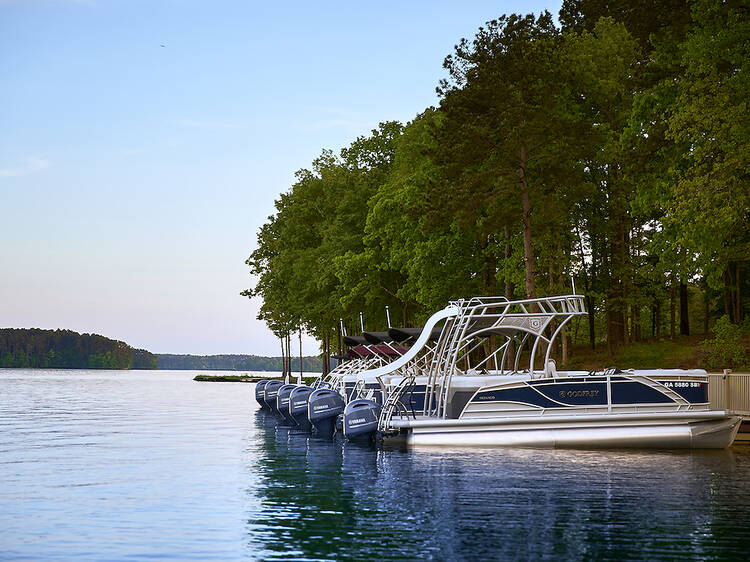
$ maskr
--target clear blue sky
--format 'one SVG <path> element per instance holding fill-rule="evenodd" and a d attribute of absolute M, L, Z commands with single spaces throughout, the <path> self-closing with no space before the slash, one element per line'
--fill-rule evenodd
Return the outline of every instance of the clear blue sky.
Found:
<path fill-rule="evenodd" d="M 253 283 L 243 262 L 255 246 L 256 231 L 273 211 L 273 200 L 292 185 L 295 171 L 308 166 L 323 148 L 340 149 L 384 120 L 408 120 L 437 101 L 434 89 L 443 74 L 442 61 L 461 37 L 472 37 L 479 25 L 504 13 L 557 12 L 561 1 L 264 2 L 96 0 L 0 1 L 0 327 L 66 328 L 105 335 L 159 353 L 235 353 L 278 354 L 278 341 L 255 317 L 259 304 L 238 295 Z M 305 353 L 318 352 L 311 340 L 306 340 Z"/>

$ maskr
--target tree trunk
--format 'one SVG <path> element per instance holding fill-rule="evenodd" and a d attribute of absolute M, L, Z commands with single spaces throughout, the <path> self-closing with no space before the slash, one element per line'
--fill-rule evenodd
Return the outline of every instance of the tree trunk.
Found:
<path fill-rule="evenodd" d="M 709 327 L 709 304 L 708 287 L 707 282 L 704 277 L 703 289 L 704 313 L 704 326 L 703 333 L 708 335 Z"/>
<path fill-rule="evenodd" d="M 732 320 L 734 309 L 732 298 L 732 296 L 731 263 L 725 271 L 724 276 L 724 284 L 723 291 L 725 314 Z"/>
<path fill-rule="evenodd" d="M 661 330 L 662 325 L 661 324 L 661 311 L 662 309 L 661 304 L 661 300 L 657 300 L 655 305 L 656 309 L 656 338 L 660 338 L 662 333 Z"/>
<path fill-rule="evenodd" d="M 527 181 L 526 175 L 527 154 L 525 145 L 521 145 L 519 163 L 519 176 L 521 181 L 522 193 L 522 204 L 523 212 L 522 216 L 523 238 L 525 270 L 525 286 L 527 298 L 536 298 L 534 273 L 535 265 L 535 259 L 532 240 L 531 225 L 531 213 L 532 209 L 530 200 L 529 187 Z"/>
<path fill-rule="evenodd" d="M 686 336 L 690 334 L 689 325 L 688 296 L 688 288 L 686 283 L 681 280 L 679 286 L 680 310 L 680 335 Z"/>
<path fill-rule="evenodd" d="M 291 344 L 291 330 L 287 335 L 287 359 L 288 363 L 287 372 L 288 376 L 291 377 L 292 367 Z"/>
<path fill-rule="evenodd" d="M 594 299 L 592 295 L 587 295 L 586 298 L 587 304 L 588 318 L 590 339 L 591 349 L 595 351 L 595 320 L 594 303 Z"/>
<path fill-rule="evenodd" d="M 639 342 L 642 338 L 641 315 L 641 307 L 638 305 L 634 305 L 632 315 L 632 338 L 634 342 Z"/>
<path fill-rule="evenodd" d="M 328 374 L 329 358 L 328 352 L 329 338 L 329 334 L 327 333 L 323 335 L 322 347 L 323 345 L 322 364 L 322 376 L 324 377 Z"/>
<path fill-rule="evenodd" d="M 607 347 L 609 355 L 613 355 L 615 351 L 624 341 L 624 327 L 623 300 L 623 287 L 622 278 L 617 275 L 616 268 L 616 256 L 621 250 L 618 243 L 614 242 L 611 246 L 611 252 L 609 258 L 610 267 L 609 284 L 606 295 L 606 300 L 605 304 L 607 325 Z"/>
<path fill-rule="evenodd" d="M 291 344 L 291 330 L 287 336 L 287 342 L 288 364 L 288 374 L 291 378 L 292 369 L 292 365 Z"/>
<path fill-rule="evenodd" d="M 505 248 L 504 249 L 504 257 L 506 261 L 510 260 L 511 256 L 510 231 L 510 228 L 507 224 L 504 229 Z M 513 285 L 509 277 L 506 275 L 505 282 L 504 295 L 507 300 L 512 300 L 513 294 Z"/>
<path fill-rule="evenodd" d="M 531 226 L 531 205 L 528 191 L 524 191 L 522 195 L 523 211 L 523 238 L 524 252 L 525 274 L 525 289 L 527 298 L 536 298 L 534 272 L 535 260 L 532 241 Z"/>
<path fill-rule="evenodd" d="M 674 274 L 671 276 L 670 289 L 670 339 L 674 340 L 676 332 L 676 297 L 675 284 L 676 282 Z"/>
<path fill-rule="evenodd" d="M 742 320 L 741 297 L 740 290 L 741 286 L 740 281 L 740 263 L 738 260 L 736 263 L 736 270 L 735 281 L 736 285 L 735 302 L 735 320 L 737 324 L 741 324 Z"/>
<path fill-rule="evenodd" d="M 629 310 L 628 301 L 630 297 L 630 269 L 628 266 L 630 253 L 629 234 L 629 230 L 626 221 L 626 217 L 620 222 L 618 237 L 621 243 L 620 256 L 620 265 L 622 289 L 621 295 L 622 301 L 621 309 L 622 313 L 622 332 L 623 344 L 627 346 L 631 341 L 629 330 Z"/>
<path fill-rule="evenodd" d="M 485 254 L 484 260 L 485 266 L 483 275 L 485 294 L 493 296 L 497 294 L 496 283 L 496 278 L 497 268 L 496 257 L 494 253 L 489 251 L 490 245 L 496 246 L 497 242 L 491 235 L 488 235 L 483 238 L 483 250 Z"/>

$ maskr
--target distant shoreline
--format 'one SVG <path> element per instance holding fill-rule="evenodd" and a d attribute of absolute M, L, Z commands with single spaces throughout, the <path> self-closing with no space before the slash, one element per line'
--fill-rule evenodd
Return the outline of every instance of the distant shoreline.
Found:
<path fill-rule="evenodd" d="M 262 380 L 273 379 L 280 380 L 282 376 L 270 377 L 266 378 L 262 377 L 246 375 L 198 375 L 192 379 L 198 382 L 229 382 L 252 383 L 256 383 Z M 314 376 L 303 376 L 303 383 L 308 384 L 319 377 Z M 290 380 L 295 381 L 298 379 L 293 374 Z"/>
<path fill-rule="evenodd" d="M 115 340 L 96 334 L 80 333 L 71 330 L 28 328 L 0 328 L 0 368 L 43 368 L 116 370 L 204 370 L 282 372 L 286 363 L 282 357 L 236 354 L 206 355 L 178 354 L 155 354 L 143 349 L 135 349 L 123 341 Z M 323 372 L 323 359 L 316 355 L 292 358 L 292 365 L 306 372 Z"/>

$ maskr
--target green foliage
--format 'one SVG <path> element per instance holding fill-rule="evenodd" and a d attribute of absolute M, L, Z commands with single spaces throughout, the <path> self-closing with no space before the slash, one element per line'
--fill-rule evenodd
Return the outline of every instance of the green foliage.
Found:
<path fill-rule="evenodd" d="M 0 329 L 0 367 L 33 368 L 102 369 L 157 369 L 157 357 L 144 350 L 137 350 L 120 341 L 112 340 L 96 334 L 81 334 L 68 330 L 14 329 Z"/>
<path fill-rule="evenodd" d="M 722 286 L 724 273 L 730 261 L 750 260 L 750 177 L 750 102 L 750 21 L 747 4 L 720 3 L 710 0 L 697 0 L 691 4 L 694 23 L 679 49 L 682 74 L 676 84 L 676 100 L 668 120 L 668 137 L 688 147 L 686 168 L 675 170 L 670 220 L 690 224 L 690 229 L 680 228 L 678 241 L 697 250 L 701 267 L 714 289 Z"/>
<path fill-rule="evenodd" d="M 734 369 L 746 366 L 750 363 L 747 353 L 741 342 L 742 330 L 740 326 L 731 323 L 728 316 L 724 315 L 715 323 L 713 330 L 715 337 L 704 342 L 701 347 L 704 354 L 704 362 L 707 367 L 713 369 L 722 369 L 727 368 Z"/>
<path fill-rule="evenodd" d="M 670 311 L 676 319 L 675 288 L 681 285 L 704 297 L 684 304 L 705 307 L 696 318 L 716 317 L 723 301 L 737 323 L 750 308 L 750 185 L 749 52 L 750 20 L 744 3 L 676 0 L 564 0 L 558 29 L 551 15 L 504 15 L 481 26 L 472 40 L 462 39 L 443 63 L 448 76 L 439 85 L 440 107 L 427 109 L 406 125 L 388 121 L 337 153 L 325 149 L 276 202 L 276 212 L 259 231 L 258 245 L 247 261 L 256 284 L 243 295 L 262 298 L 261 317 L 280 338 L 300 327 L 325 342 L 335 335 L 339 317 L 353 330 L 363 310 L 368 330 L 385 327 L 384 306 L 391 307 L 393 321 L 414 326 L 451 299 L 489 293 L 516 296 L 566 292 L 569 274 L 586 294 L 590 318 L 570 334 L 594 345 L 606 339 L 611 357 L 623 345 L 643 339 L 648 326 L 655 337 L 665 333 Z"/>

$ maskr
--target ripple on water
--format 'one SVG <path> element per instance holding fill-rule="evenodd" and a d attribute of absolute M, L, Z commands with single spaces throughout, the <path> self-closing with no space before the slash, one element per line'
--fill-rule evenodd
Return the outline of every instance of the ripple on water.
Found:
<path fill-rule="evenodd" d="M 542 559 L 722 559 L 743 557 L 750 543 L 750 454 L 744 450 L 703 453 L 529 450 L 394 450 L 345 445 L 275 428 L 257 415 L 251 385 L 195 383 L 187 372 L 3 371 L 0 379 L 0 558 L 59 559 L 130 559 L 137 558 L 206 559 Z"/>

